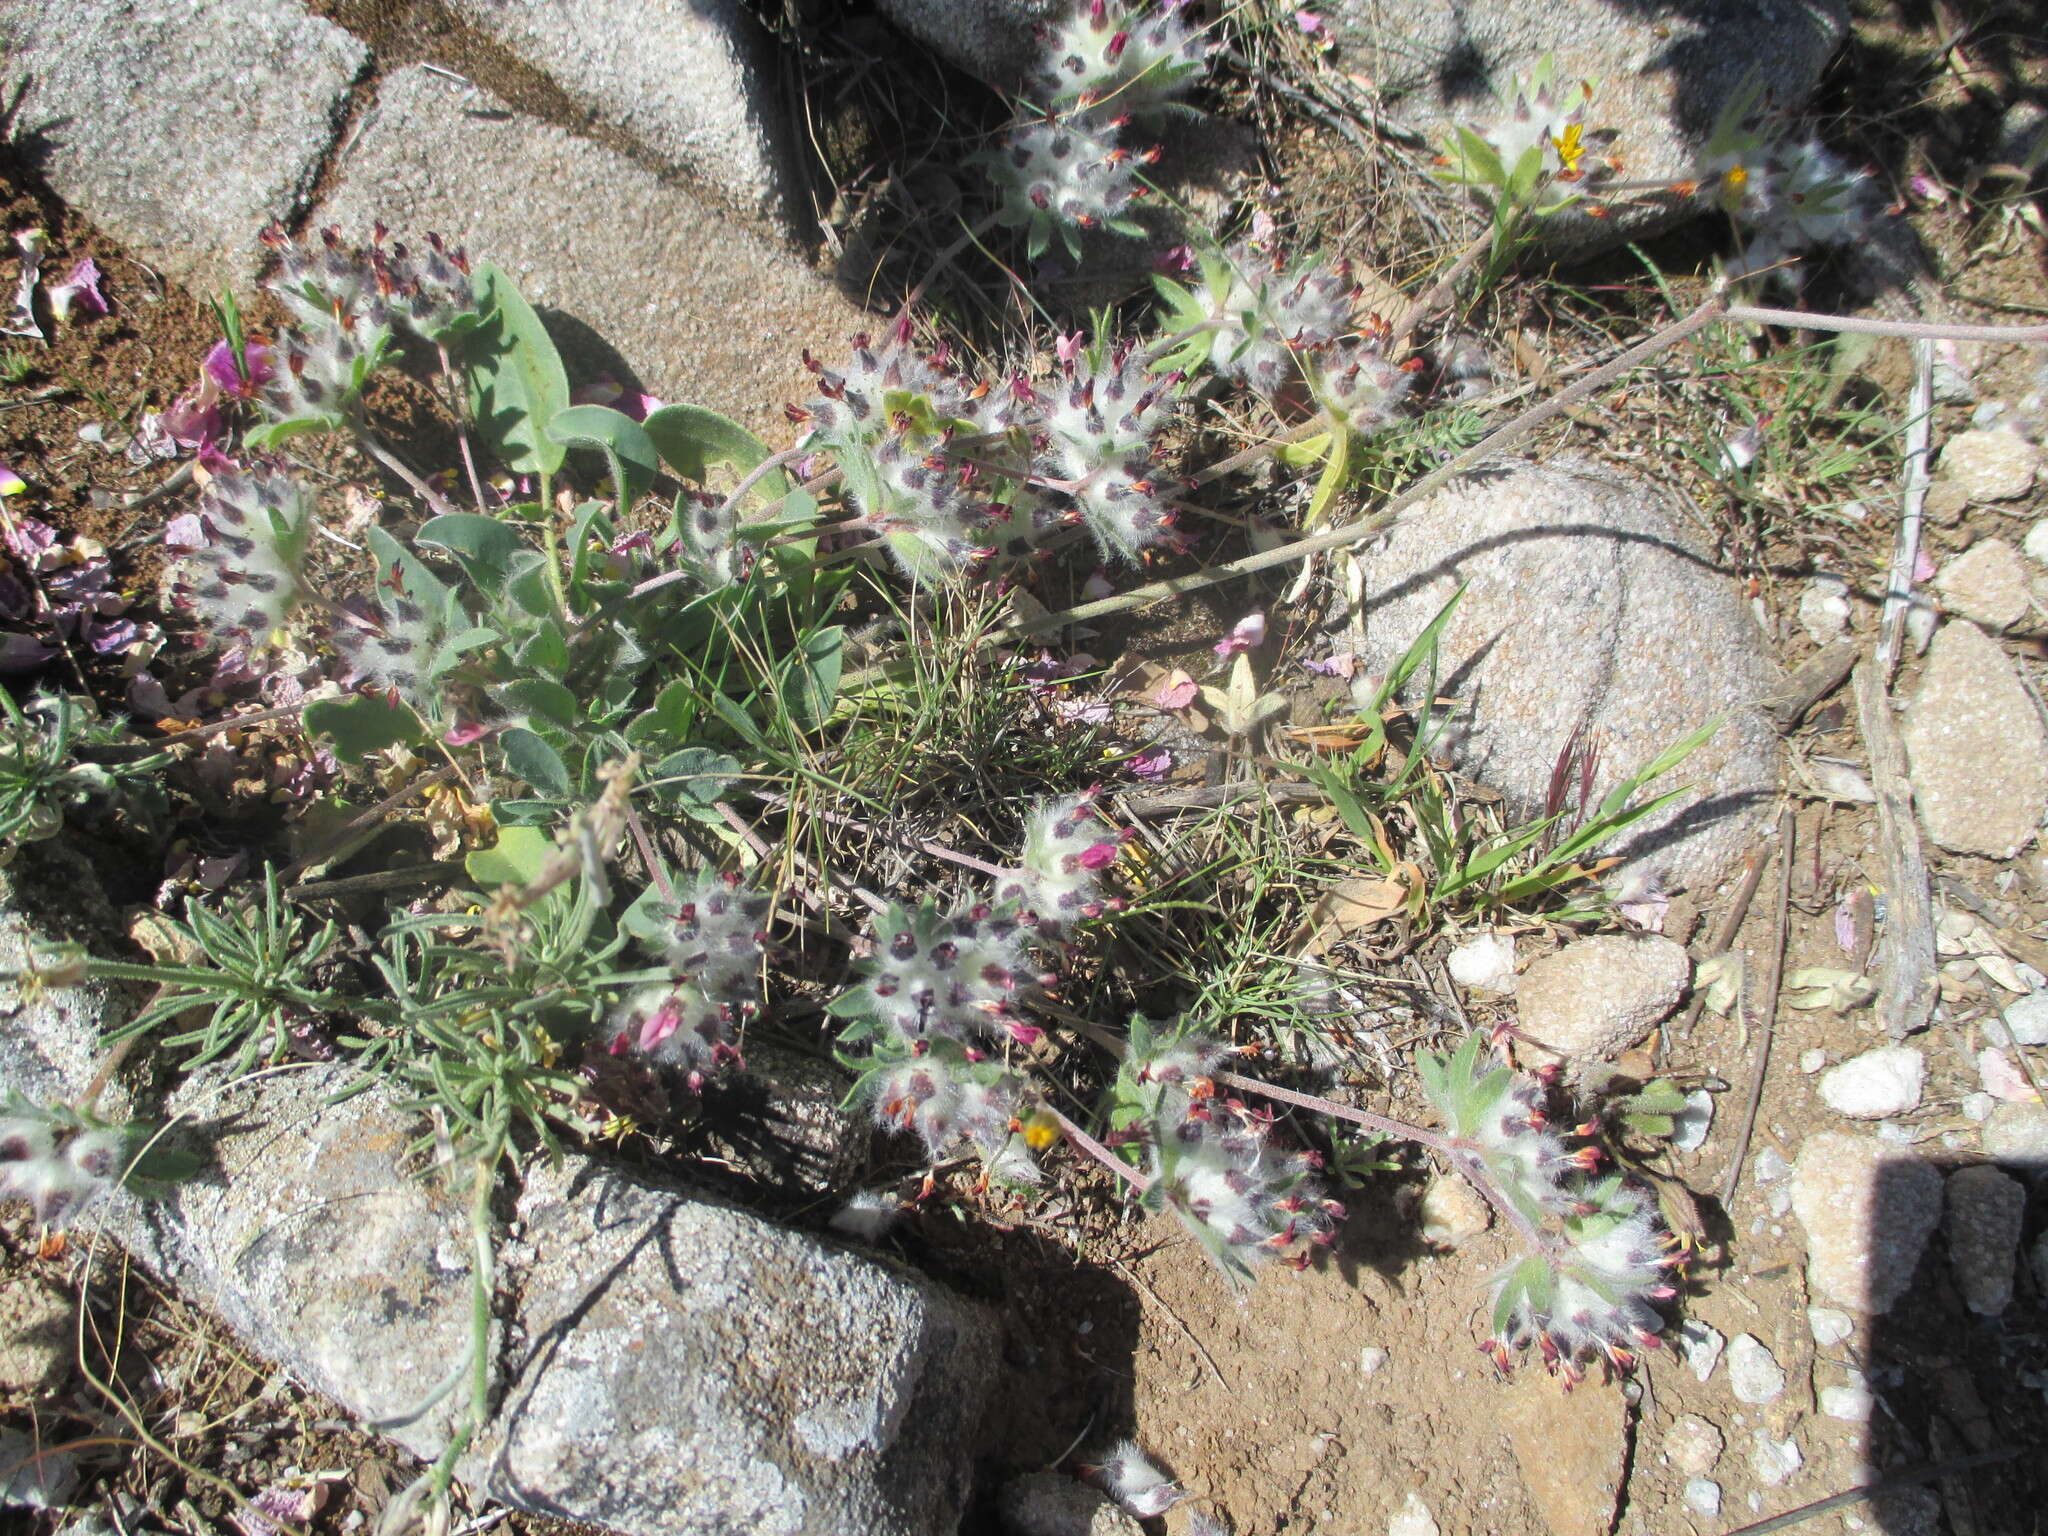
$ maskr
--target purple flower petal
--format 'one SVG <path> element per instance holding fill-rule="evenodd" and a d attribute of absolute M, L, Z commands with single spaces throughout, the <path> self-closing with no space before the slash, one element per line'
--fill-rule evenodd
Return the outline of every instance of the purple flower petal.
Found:
<path fill-rule="evenodd" d="M 1131 759 L 1127 766 L 1132 776 L 1148 782 L 1158 782 L 1163 780 L 1171 770 L 1173 763 L 1172 755 L 1166 748 L 1160 747 L 1139 754 Z"/>
<path fill-rule="evenodd" d="M 54 318 L 67 324 L 75 307 L 83 316 L 104 316 L 110 312 L 110 305 L 98 286 L 103 275 L 92 257 L 88 256 L 76 262 L 63 282 L 45 289 Z"/>
<path fill-rule="evenodd" d="M 0 633 L 0 675 L 20 676 L 40 669 L 60 653 L 57 648 L 33 637 L 15 633 Z"/>
<path fill-rule="evenodd" d="M 1229 634 L 1212 648 L 1217 655 L 1226 657 L 1250 650 L 1263 643 L 1267 633 L 1266 617 L 1260 612 L 1255 612 L 1241 619 Z"/>
<path fill-rule="evenodd" d="M 11 465 L 0 460 L 0 497 L 19 495 L 28 489 L 27 483 Z"/>

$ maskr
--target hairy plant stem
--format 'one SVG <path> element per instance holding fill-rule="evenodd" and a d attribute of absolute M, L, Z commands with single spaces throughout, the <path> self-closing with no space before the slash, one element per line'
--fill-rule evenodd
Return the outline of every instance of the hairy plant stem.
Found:
<path fill-rule="evenodd" d="M 473 456 L 468 428 L 468 412 L 464 409 L 461 379 L 455 370 L 445 344 L 437 343 L 436 348 L 443 380 L 449 392 L 450 411 L 455 420 L 458 445 L 477 510 L 480 515 L 489 515 L 489 510 Z"/>
<path fill-rule="evenodd" d="M 1070 1143 L 1086 1153 L 1130 1185 L 1141 1195 L 1150 1190 L 1153 1180 L 1117 1157 L 1059 1109 L 1046 1102 L 1041 1108 L 1055 1120 Z"/>
<path fill-rule="evenodd" d="M 504 1126 L 496 1129 L 496 1147 L 474 1160 L 469 1222 L 473 1246 L 469 1359 L 470 1401 L 463 1421 L 452 1433 L 448 1444 L 431 1469 L 431 1495 L 437 1505 L 446 1500 L 459 1460 L 488 1420 L 491 1377 L 490 1337 L 495 1285 L 495 1251 L 490 1204 L 497 1164 L 506 1151 Z"/>
<path fill-rule="evenodd" d="M 426 502 L 437 515 L 450 515 L 459 510 L 377 438 L 364 421 L 351 419 L 350 428 L 358 444 L 377 462 L 401 480 Z"/>

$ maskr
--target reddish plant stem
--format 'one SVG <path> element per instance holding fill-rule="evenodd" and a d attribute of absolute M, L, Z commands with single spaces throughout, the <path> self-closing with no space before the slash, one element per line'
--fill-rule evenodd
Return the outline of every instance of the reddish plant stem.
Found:
<path fill-rule="evenodd" d="M 1140 1194 L 1148 1192 L 1153 1180 L 1119 1159 L 1098 1141 L 1058 1109 L 1048 1104 L 1043 1106 L 1045 1112 L 1055 1120 L 1069 1141 L 1128 1183 Z"/>

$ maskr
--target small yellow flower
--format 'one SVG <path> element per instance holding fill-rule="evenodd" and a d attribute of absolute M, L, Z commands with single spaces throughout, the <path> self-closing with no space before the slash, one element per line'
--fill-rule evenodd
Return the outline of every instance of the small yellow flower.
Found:
<path fill-rule="evenodd" d="M 1576 174 L 1579 163 L 1585 153 L 1582 125 L 1578 123 L 1567 124 L 1561 135 L 1552 137 L 1552 143 L 1559 155 L 1563 171 L 1568 174 Z"/>
<path fill-rule="evenodd" d="M 1027 1146 L 1034 1151 L 1043 1151 L 1059 1137 L 1059 1125 L 1057 1119 L 1048 1112 L 1042 1109 L 1033 1113 L 1025 1122 L 1022 1133 Z"/>

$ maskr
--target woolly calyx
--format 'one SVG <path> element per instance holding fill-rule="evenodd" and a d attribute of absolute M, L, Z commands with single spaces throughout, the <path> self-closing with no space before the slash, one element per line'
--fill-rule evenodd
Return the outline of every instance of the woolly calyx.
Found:
<path fill-rule="evenodd" d="M 93 1203 L 118 1186 L 129 1171 L 140 1139 L 133 1128 L 106 1127 L 62 1108 L 47 1111 L 11 1093 L 5 1099 L 6 1114 L 0 1114 L 0 1199 L 21 1198 L 31 1206 L 36 1218 L 45 1228 L 60 1230 Z"/>
<path fill-rule="evenodd" d="M 1024 1082 L 999 1061 L 979 1057 L 956 1041 L 942 1037 L 920 1042 L 911 1052 L 874 1066 L 861 1078 L 860 1091 L 882 1126 L 916 1133 L 934 1159 L 964 1141 L 973 1143 L 987 1158 L 998 1157 L 1009 1145 L 1024 1090 Z"/>
<path fill-rule="evenodd" d="M 448 626 L 446 605 L 427 593 L 415 591 L 406 568 L 394 562 L 381 573 L 376 593 L 381 620 L 363 625 L 339 625 L 331 632 L 334 645 L 359 678 L 404 700 L 430 720 L 440 717 L 440 698 L 435 685 L 454 658 L 444 655 Z"/>
<path fill-rule="evenodd" d="M 994 150 L 974 158 L 995 181 L 1001 198 L 995 216 L 1006 227 L 1027 229 L 1027 244 L 1033 259 L 1047 248 L 1056 230 L 1070 251 L 1079 253 L 1075 231 L 1102 228 L 1130 236 L 1143 231 L 1127 217 L 1132 203 L 1144 194 L 1137 168 L 1157 162 L 1158 148 L 1132 152 L 1119 143 L 1124 119 L 1082 112 L 1049 119 L 1025 121 L 1013 127 Z"/>
<path fill-rule="evenodd" d="M 1349 330 L 1358 291 L 1344 263 L 1328 269 L 1314 261 L 1290 267 L 1285 258 L 1240 242 L 1218 259 L 1204 257 L 1200 318 L 1212 323 L 1207 360 L 1213 371 L 1271 398 L 1299 377 L 1298 353 L 1326 348 Z"/>
<path fill-rule="evenodd" d="M 1273 1144 L 1271 1116 L 1219 1096 L 1210 1075 L 1228 1054 L 1220 1043 L 1203 1036 L 1161 1037 L 1142 1020 L 1132 1021 L 1129 1053 L 1119 1079 L 1119 1099 L 1142 1113 L 1150 1181 L 1145 1200 L 1150 1208 L 1173 1210 L 1223 1272 L 1237 1282 L 1250 1279 L 1256 1264 L 1278 1256 L 1295 1265 L 1306 1264 L 1309 1245 L 1329 1241 L 1343 1207 L 1323 1197 L 1311 1175 L 1318 1161 L 1309 1153 L 1283 1151 Z"/>
<path fill-rule="evenodd" d="M 1101 1463 L 1085 1469 L 1119 1507 L 1136 1519 L 1149 1519 L 1160 1515 L 1190 1495 L 1160 1469 L 1134 1440 L 1125 1440 L 1114 1447 Z"/>
<path fill-rule="evenodd" d="M 1072 13 L 1046 39 L 1046 59 L 1030 85 L 1036 99 L 1053 106 L 1112 104 L 1118 111 L 1139 115 L 1162 106 L 1197 83 L 1206 66 L 1209 47 L 1198 27 L 1189 22 L 1187 0 L 1139 0 L 1131 5 L 1107 0 L 1081 0 Z"/>
<path fill-rule="evenodd" d="M 208 542 L 200 546 L 181 549 L 175 596 L 193 608 L 215 637 L 261 645 L 284 626 L 307 593 L 303 568 L 313 528 L 310 500 L 294 479 L 269 467 L 216 476 L 204 490 L 195 511 Z"/>
<path fill-rule="evenodd" d="M 878 347 L 866 332 L 852 337 L 852 355 L 843 371 L 828 370 L 806 350 L 802 361 L 817 381 L 819 394 L 804 405 L 789 407 L 786 413 L 794 423 L 807 427 L 818 446 L 844 451 L 878 444 L 896 419 L 906 416 L 934 435 L 948 422 L 965 416 L 970 403 L 944 349 L 922 354 L 913 347 L 911 319 L 906 313 Z"/>
<path fill-rule="evenodd" d="M 1173 541 L 1174 510 L 1161 493 L 1156 474 L 1156 438 L 1171 418 L 1177 375 L 1152 376 L 1128 347 L 1118 347 L 1106 357 L 1073 358 L 1064 365 L 1064 374 L 1040 398 L 1039 434 L 1043 444 L 1041 470 L 1046 478 L 1060 480 L 1105 559 L 1133 561 L 1146 549 Z"/>
<path fill-rule="evenodd" d="M 681 894 L 665 947 L 665 957 L 677 978 L 695 985 L 708 997 L 751 1006 L 758 994 L 758 978 L 770 901 L 769 896 L 745 886 L 735 878 L 707 872 Z"/>
<path fill-rule="evenodd" d="M 1353 338 L 1339 341 L 1314 360 L 1316 396 L 1324 409 L 1337 423 L 1364 437 L 1386 429 L 1394 421 L 1399 404 L 1409 390 L 1414 376 L 1386 359 L 1376 338 Z"/>
<path fill-rule="evenodd" d="M 1133 562 L 1150 548 L 1173 544 L 1178 536 L 1175 531 L 1176 511 L 1165 498 L 1148 460 L 1136 459 L 1099 468 L 1072 496 L 1084 523 L 1105 559 Z"/>
<path fill-rule="evenodd" d="M 1023 929 L 1012 911 L 962 902 L 945 911 L 928 902 L 916 909 L 893 905 L 875 921 L 874 954 L 861 962 L 862 980 L 843 1010 L 870 1017 L 885 1036 L 907 1045 L 937 1037 L 974 1044 L 1003 1038 L 1036 1039 L 1038 1031 L 1017 1016 L 1015 1009 L 1035 979 L 1025 947 Z"/>
<path fill-rule="evenodd" d="M 1505 115 L 1483 136 L 1498 154 L 1503 167 L 1512 178 L 1529 153 L 1536 150 L 1541 168 L 1552 175 L 1577 169 L 1566 147 L 1576 144 L 1591 98 L 1591 88 L 1584 81 L 1562 86 L 1556 79 L 1554 60 L 1546 55 L 1528 77 L 1515 80 L 1512 97 L 1504 100 Z"/>
<path fill-rule="evenodd" d="M 1562 1221 L 1561 1243 L 1555 1250 L 1530 1255 L 1503 1271 L 1493 1282 L 1492 1337 L 1484 1348 L 1505 1371 L 1515 1351 L 1534 1346 L 1550 1370 L 1576 1380 L 1580 1359 L 1602 1355 L 1617 1371 L 1631 1368 L 1638 1348 L 1657 1348 L 1663 1320 L 1652 1303 L 1676 1294 L 1665 1275 L 1675 1261 L 1651 1203 L 1617 1176 L 1576 1188 L 1574 1212 Z"/>
<path fill-rule="evenodd" d="M 1036 921 L 1041 931 L 1055 935 L 1079 920 L 1100 915 L 1109 902 L 1101 890 L 1100 872 L 1114 862 L 1128 833 L 1112 832 L 1095 809 L 1093 792 L 1046 801 L 1028 819 L 1020 867 L 997 884 L 999 902 L 1015 902 Z"/>
<path fill-rule="evenodd" d="M 386 229 L 375 225 L 369 247 L 349 247 L 335 227 L 322 230 L 319 250 L 307 251 L 274 226 L 260 238 L 279 258 L 280 278 L 266 285 L 309 332 L 362 330 L 366 351 L 370 334 L 399 324 L 430 341 L 446 340 L 480 317 L 466 252 L 449 248 L 436 233 L 427 234 L 427 250 L 416 254 L 400 243 L 385 248 Z"/>
<path fill-rule="evenodd" d="M 770 898 L 733 878 L 706 871 L 680 893 L 661 948 L 673 980 L 638 989 L 613 1011 L 612 1027 L 628 1048 L 687 1068 L 693 1088 L 711 1068 L 738 1059 L 736 1027 L 758 1010 L 759 975 Z"/>

